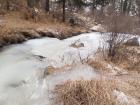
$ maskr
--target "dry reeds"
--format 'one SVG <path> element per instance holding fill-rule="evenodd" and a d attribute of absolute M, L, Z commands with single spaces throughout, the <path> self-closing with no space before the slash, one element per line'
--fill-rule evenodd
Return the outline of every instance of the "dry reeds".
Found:
<path fill-rule="evenodd" d="M 57 104 L 60 103 L 62 105 L 121 105 L 116 103 L 114 96 L 112 96 L 112 91 L 116 89 L 115 81 L 113 80 L 96 80 L 86 81 L 82 80 L 80 81 L 69 81 L 65 83 L 62 85 L 57 86 L 55 90 L 56 94 L 56 100 Z"/>

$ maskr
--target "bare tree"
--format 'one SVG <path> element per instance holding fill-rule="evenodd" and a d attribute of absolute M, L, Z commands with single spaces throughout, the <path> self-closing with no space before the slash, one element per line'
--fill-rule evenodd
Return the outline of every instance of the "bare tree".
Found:
<path fill-rule="evenodd" d="M 126 18 L 125 15 L 113 14 L 114 15 L 110 16 L 109 20 L 105 22 L 107 23 L 105 24 L 107 28 L 108 33 L 104 34 L 103 35 L 103 50 L 102 50 L 104 55 L 102 55 L 106 58 L 104 59 L 108 59 L 108 58 L 112 61 L 117 60 L 121 60 L 122 55 L 121 55 L 124 48 L 125 47 L 124 44 L 128 37 L 125 33 L 124 35 L 123 33 L 128 31 L 130 28 L 127 23 L 130 22 L 128 21 L 130 20 Z M 129 22 L 125 22 L 124 19 L 127 20 L 129 20 L 127 21 Z"/>

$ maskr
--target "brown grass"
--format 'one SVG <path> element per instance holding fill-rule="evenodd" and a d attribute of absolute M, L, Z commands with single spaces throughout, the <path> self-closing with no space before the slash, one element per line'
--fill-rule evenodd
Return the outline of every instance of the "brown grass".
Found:
<path fill-rule="evenodd" d="M 140 93 L 139 95 L 140 91 L 140 78 L 138 77 L 140 77 L 137 73 L 137 76 L 136 74 L 132 75 L 133 74 L 129 75 L 121 76 L 117 77 L 118 79 L 118 89 L 122 91 L 126 94 L 131 97 L 130 102 L 131 104 L 129 105 L 140 105 Z M 133 97 L 133 101 L 132 99 Z"/>
<path fill-rule="evenodd" d="M 74 35 L 73 34 L 73 33 L 77 33 L 82 31 L 82 29 L 84 33 L 85 32 L 85 28 L 81 27 L 77 27 L 75 26 L 74 28 L 72 27 L 67 23 L 63 23 L 59 21 L 55 21 L 50 15 L 45 14 L 41 14 L 41 18 L 36 22 L 35 22 L 31 20 L 25 20 L 23 16 L 23 12 L 13 11 L 11 12 L 6 13 L 6 14 L 2 19 L 2 23 L 0 23 L 0 45 L 3 46 L 9 44 L 20 42 L 21 42 L 28 39 L 36 37 L 36 35 L 34 34 L 28 35 L 28 36 L 20 34 L 14 34 L 17 33 L 21 33 L 23 31 L 29 30 L 34 30 L 38 32 L 40 29 L 43 32 L 48 32 L 56 34 L 56 35 L 54 36 L 61 39 L 66 38 Z M 38 36 L 41 37 L 41 36 L 42 35 Z M 55 33 L 59 33 L 57 34 Z M 5 43 L 7 44 L 4 44 Z"/>
<path fill-rule="evenodd" d="M 44 70 L 44 74 L 45 78 L 47 75 L 51 75 L 58 72 L 63 72 L 68 70 L 72 68 L 74 66 L 72 65 L 65 65 L 61 67 L 57 67 L 49 66 Z"/>
<path fill-rule="evenodd" d="M 115 83 L 116 84 L 114 80 L 96 80 L 86 81 L 83 80 L 79 81 L 73 81 L 75 82 L 69 81 L 67 82 L 62 85 L 57 86 L 56 89 L 56 100 L 57 104 L 59 103 L 63 103 L 60 105 L 121 105 L 117 103 L 116 104 L 115 97 L 111 95 L 114 89 L 115 91 L 116 87 Z"/>
<path fill-rule="evenodd" d="M 89 60 L 88 63 L 90 66 L 98 70 L 107 70 L 106 66 L 107 68 L 107 64 L 105 62 L 101 61 L 94 59 L 96 60 Z"/>
<path fill-rule="evenodd" d="M 136 97 L 140 103 L 140 93 L 139 95 L 140 91 L 140 79 L 135 79 L 137 80 L 128 81 L 128 82 L 130 85 L 131 86 L 135 87 L 130 89 L 129 88 L 128 92 L 130 95 Z"/>
<path fill-rule="evenodd" d="M 121 51 L 123 52 L 121 54 L 120 52 L 121 58 L 120 62 L 116 62 L 118 63 L 114 62 L 115 64 L 116 65 L 117 65 L 121 68 L 128 70 L 128 72 L 132 72 L 130 73 L 135 72 L 140 73 L 140 68 L 139 70 L 140 66 L 140 58 L 139 60 L 140 56 L 140 48 L 136 46 L 130 47 L 132 46 L 127 46 L 126 45 L 125 50 Z"/>
<path fill-rule="evenodd" d="M 7 45 L 5 44 L 19 43 L 25 40 L 25 37 L 24 36 L 20 34 L 16 34 L 15 32 L 16 31 L 5 26 L 3 27 L 1 27 L 0 30 L 0 44 Z"/>
<path fill-rule="evenodd" d="M 98 58 L 98 56 L 96 59 L 92 59 L 88 60 L 87 64 L 88 62 L 88 66 L 89 65 L 93 68 L 98 72 L 101 74 L 105 75 L 109 75 L 107 74 L 112 73 L 112 69 L 108 67 L 109 64 L 113 66 L 113 63 L 109 62 L 110 61 L 106 61 L 102 58 Z"/>

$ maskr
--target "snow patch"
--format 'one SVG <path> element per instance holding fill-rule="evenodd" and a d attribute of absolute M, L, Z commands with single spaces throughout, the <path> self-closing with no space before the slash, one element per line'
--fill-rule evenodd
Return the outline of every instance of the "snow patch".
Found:
<path fill-rule="evenodd" d="M 132 105 L 138 105 L 136 100 L 133 98 L 129 96 L 128 96 L 123 92 L 116 90 L 114 90 L 113 94 L 116 98 L 117 101 L 123 104 Z"/>
<path fill-rule="evenodd" d="M 139 44 L 140 46 L 140 37 L 138 38 Z"/>
<path fill-rule="evenodd" d="M 31 53 L 35 54 L 33 55 L 37 55 L 41 56 L 46 57 L 45 61 L 47 66 L 59 67 L 64 65 L 67 64 L 71 64 L 75 62 L 81 62 L 81 59 L 88 59 L 86 58 L 90 56 L 88 55 L 94 55 L 95 51 L 96 52 L 100 45 L 100 40 L 101 34 L 99 33 L 91 33 L 87 34 L 81 34 L 81 35 L 70 38 L 63 40 L 59 40 L 54 38 L 48 39 L 47 39 L 45 43 L 35 46 L 32 48 Z M 84 46 L 79 48 L 75 48 L 71 47 L 71 44 L 76 42 L 78 40 L 85 45 Z M 31 43 L 29 42 L 25 44 L 27 44 Z"/>
<path fill-rule="evenodd" d="M 129 73 L 127 71 L 123 69 L 110 64 L 108 64 L 107 68 L 112 71 L 111 72 L 110 74 L 113 75 L 117 75 L 119 74 L 124 75 Z"/>

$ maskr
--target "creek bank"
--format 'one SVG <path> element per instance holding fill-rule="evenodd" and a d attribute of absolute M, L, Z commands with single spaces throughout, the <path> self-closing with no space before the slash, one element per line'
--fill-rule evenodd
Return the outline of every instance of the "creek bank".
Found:
<path fill-rule="evenodd" d="M 76 30 L 72 29 L 64 31 L 57 31 L 45 29 L 27 29 L 25 30 L 19 30 L 12 33 L 10 33 L 6 35 L 5 36 L 0 38 L 0 48 L 1 48 L 8 45 L 15 44 L 19 44 L 30 39 L 42 38 L 43 37 L 57 38 L 61 40 L 65 39 L 70 37 L 79 35 L 83 33 L 87 33 L 90 32 L 86 29 Z"/>

